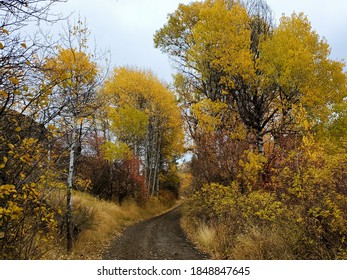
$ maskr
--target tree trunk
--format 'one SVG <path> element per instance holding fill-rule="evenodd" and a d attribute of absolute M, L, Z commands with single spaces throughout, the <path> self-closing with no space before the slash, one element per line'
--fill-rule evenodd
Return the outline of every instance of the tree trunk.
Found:
<path fill-rule="evenodd" d="M 72 250 L 73 241 L 72 226 L 72 199 L 71 201 L 72 195 L 73 181 L 75 162 L 75 156 L 76 138 L 77 134 L 76 132 L 77 126 L 77 122 L 76 118 L 74 118 L 71 139 L 70 148 L 69 167 L 67 183 L 67 198 L 66 219 L 66 229 L 67 247 L 67 251 L 70 253 Z"/>
<path fill-rule="evenodd" d="M 158 132 L 158 140 L 156 150 L 156 167 L 155 190 L 155 195 L 159 195 L 159 172 L 161 157 L 160 158 L 161 152 L 161 150 L 162 134 L 160 130 Z"/>
<path fill-rule="evenodd" d="M 151 157 L 153 141 L 153 131 L 151 122 L 150 121 L 147 130 L 147 135 L 146 154 L 145 156 L 146 160 L 145 174 L 147 189 L 148 189 L 148 193 L 151 194 L 152 190 L 151 191 L 152 181 L 151 183 L 152 175 L 152 157 Z"/>
<path fill-rule="evenodd" d="M 264 155 L 264 145 L 263 134 L 261 130 L 259 132 L 258 130 L 257 137 L 257 143 L 258 153 Z"/>
<path fill-rule="evenodd" d="M 155 121 L 155 127 L 154 131 L 155 139 L 153 145 L 153 149 L 151 154 L 153 163 L 153 170 L 152 189 L 152 196 L 154 196 L 158 195 L 159 191 L 159 171 L 160 159 L 161 139 L 160 122 L 157 118 Z"/>
<path fill-rule="evenodd" d="M 151 181 L 152 181 L 151 191 L 151 195 L 154 196 L 156 191 L 156 186 L 157 170 L 156 151 L 158 140 L 158 133 L 155 127 L 154 131 L 155 139 L 153 142 L 152 149 L 151 153 L 152 163 L 151 169 L 153 169 L 153 177 Z"/>

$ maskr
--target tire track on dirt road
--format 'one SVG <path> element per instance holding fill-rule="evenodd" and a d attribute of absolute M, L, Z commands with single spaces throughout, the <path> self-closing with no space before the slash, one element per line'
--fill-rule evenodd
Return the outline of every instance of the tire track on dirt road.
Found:
<path fill-rule="evenodd" d="M 191 242 L 187 239 L 180 226 L 181 210 L 181 205 L 168 212 L 148 220 L 144 221 L 125 229 L 121 236 L 113 241 L 103 254 L 103 259 L 108 260 L 112 259 L 125 260 L 187 260 L 208 259 L 208 256 L 198 251 Z"/>

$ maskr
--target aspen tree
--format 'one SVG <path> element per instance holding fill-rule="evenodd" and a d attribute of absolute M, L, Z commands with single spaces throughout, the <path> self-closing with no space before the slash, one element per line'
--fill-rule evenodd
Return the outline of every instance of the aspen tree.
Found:
<path fill-rule="evenodd" d="M 98 106 L 96 92 L 97 86 L 99 81 L 98 77 L 99 71 L 97 64 L 93 60 L 92 55 L 88 53 L 87 41 L 88 31 L 84 24 L 79 20 L 76 26 L 70 26 L 67 36 L 67 47 L 57 46 L 58 51 L 57 55 L 46 59 L 46 74 L 50 84 L 53 89 L 52 102 L 57 103 L 57 107 L 60 108 L 59 114 L 61 118 L 57 121 L 60 123 L 62 132 L 67 133 L 68 137 L 69 161 L 68 165 L 67 186 L 66 231 L 67 245 L 67 250 L 71 252 L 73 243 L 72 228 L 72 202 L 71 198 L 72 194 L 77 148 L 81 149 L 80 135 L 82 126 L 87 117 L 92 115 Z"/>

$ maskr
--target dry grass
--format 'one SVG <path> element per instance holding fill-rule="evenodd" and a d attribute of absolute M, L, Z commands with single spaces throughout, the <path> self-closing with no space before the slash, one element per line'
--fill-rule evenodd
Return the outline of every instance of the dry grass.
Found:
<path fill-rule="evenodd" d="M 216 230 L 212 227 L 200 222 L 195 223 L 190 220 L 188 216 L 183 216 L 181 220 L 181 227 L 187 236 L 191 241 L 199 250 L 208 254 L 214 259 L 216 259 L 215 252 L 216 254 L 216 243 L 217 245 L 216 236 Z"/>
<path fill-rule="evenodd" d="M 162 203 L 159 199 L 155 198 L 150 199 L 144 207 L 140 207 L 134 201 L 127 201 L 121 206 L 114 203 L 98 199 L 86 193 L 78 192 L 73 192 L 73 205 L 75 221 L 80 231 L 74 245 L 73 251 L 70 256 L 66 255 L 63 242 L 43 257 L 47 259 L 100 259 L 103 251 L 111 240 L 119 235 L 123 229 L 135 223 L 159 214 L 168 209 L 170 205 Z M 55 194 L 55 204 L 65 203 L 60 194 Z"/>
<path fill-rule="evenodd" d="M 196 233 L 196 239 L 199 244 L 204 248 L 204 251 L 211 252 L 215 252 L 216 246 L 216 230 L 212 227 L 202 223 L 199 226 Z"/>
<path fill-rule="evenodd" d="M 246 233 L 238 236 L 236 240 L 234 248 L 231 251 L 230 258 L 242 260 L 246 259 L 263 260 L 291 260 L 296 258 L 292 251 L 292 247 L 293 245 L 290 239 L 285 239 L 282 235 L 280 229 L 260 228 L 255 226 L 248 229 Z"/>
<path fill-rule="evenodd" d="M 299 237 L 295 231 L 278 227 L 260 227 L 253 225 L 249 225 L 246 229 L 244 233 L 237 233 L 232 230 L 233 224 L 217 224 L 213 226 L 209 226 L 203 223 L 195 221 L 188 217 L 184 216 L 181 223 L 186 234 L 197 247 L 204 252 L 210 255 L 212 259 L 225 259 L 248 260 L 288 260 L 297 259 L 293 250 Z"/>

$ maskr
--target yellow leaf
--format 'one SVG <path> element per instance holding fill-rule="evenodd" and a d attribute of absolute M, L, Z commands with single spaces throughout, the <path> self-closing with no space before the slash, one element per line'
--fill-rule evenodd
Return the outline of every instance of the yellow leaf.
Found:
<path fill-rule="evenodd" d="M 0 49 L 3 49 L 4 47 L 4 46 L 0 41 Z"/>
<path fill-rule="evenodd" d="M 0 95 L 1 95 L 5 98 L 9 97 L 8 96 L 8 94 L 3 90 L 0 91 Z"/>
<path fill-rule="evenodd" d="M 16 132 L 20 132 L 22 129 L 19 127 L 18 126 L 15 130 Z"/>
<path fill-rule="evenodd" d="M 8 160 L 8 158 L 4 156 L 3 159 L 4 163 L 6 164 Z"/>
<path fill-rule="evenodd" d="M 7 35 L 9 35 L 9 31 L 3 28 L 0 29 L 0 30 Z"/>
<path fill-rule="evenodd" d="M 18 79 L 14 77 L 10 77 L 9 80 L 15 85 L 16 85 L 20 82 L 19 81 Z"/>
<path fill-rule="evenodd" d="M 14 149 L 14 145 L 10 143 L 9 142 L 8 146 L 12 151 Z"/>
<path fill-rule="evenodd" d="M 21 43 L 21 45 L 25 50 L 27 47 L 28 46 L 24 43 Z"/>
<path fill-rule="evenodd" d="M 0 170 L 1 169 L 5 168 L 5 164 L 1 164 L 0 166 Z"/>

